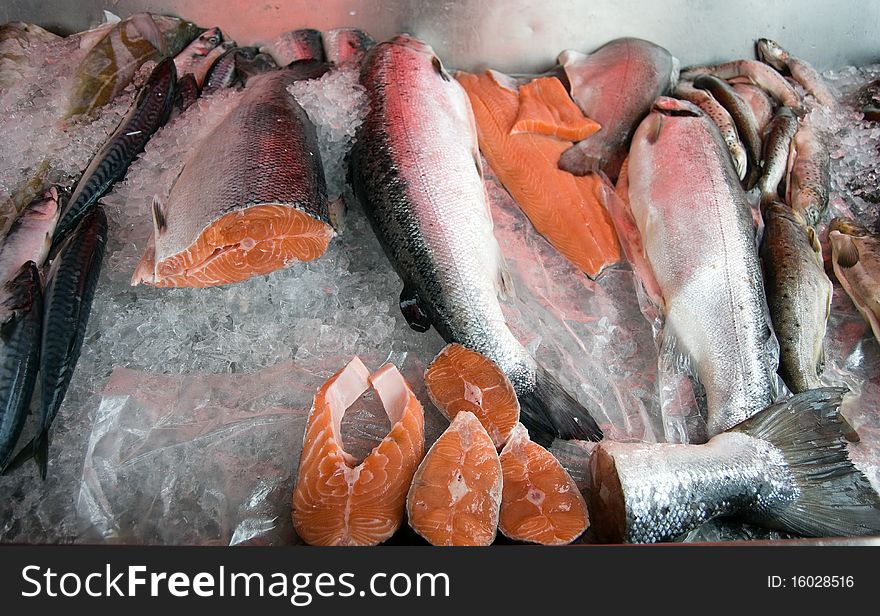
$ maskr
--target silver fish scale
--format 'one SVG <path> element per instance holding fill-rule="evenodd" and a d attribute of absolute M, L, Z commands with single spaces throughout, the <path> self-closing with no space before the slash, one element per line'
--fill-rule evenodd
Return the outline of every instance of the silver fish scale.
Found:
<path fill-rule="evenodd" d="M 613 456 L 618 476 L 625 495 L 627 532 L 624 540 L 635 543 L 648 543 L 669 541 L 713 518 L 720 516 L 733 516 L 755 522 L 766 520 L 795 500 L 799 491 L 781 451 L 768 442 L 740 433 L 726 433 L 715 437 L 705 445 L 689 445 L 625 443 L 606 443 L 602 446 Z"/>
<path fill-rule="evenodd" d="M 360 77 L 370 96 L 370 110 L 360 128 L 352 156 L 355 183 L 375 231 L 406 288 L 417 290 L 419 303 L 445 341 L 457 342 L 488 356 L 504 371 L 520 395 L 534 389 L 536 364 L 508 328 L 497 299 L 496 280 L 500 253 L 494 236 L 480 171 L 475 132 L 466 95 L 455 81 L 437 71 L 430 48 L 408 38 L 404 43 L 383 43 L 372 50 Z"/>
<path fill-rule="evenodd" d="M 277 204 L 293 207 L 329 224 L 325 181 L 314 126 L 286 88 L 297 76 L 290 71 L 280 70 L 250 80 L 240 103 L 205 139 L 187 161 L 171 192 L 165 212 L 166 229 L 156 237 L 156 261 L 168 256 L 178 254 L 192 245 L 206 227 L 227 213 L 262 204 Z"/>
<path fill-rule="evenodd" d="M 718 434 L 757 413 L 772 402 L 773 380 L 776 367 L 775 342 L 768 324 L 763 283 L 751 210 L 717 129 L 697 107 L 683 101 L 671 102 L 692 115 L 665 115 L 655 111 L 641 124 L 634 138 L 629 161 L 629 193 L 632 212 L 644 241 L 646 255 L 660 286 L 665 304 L 664 334 L 675 339 L 675 351 L 686 357 L 706 390 L 709 435 Z"/>

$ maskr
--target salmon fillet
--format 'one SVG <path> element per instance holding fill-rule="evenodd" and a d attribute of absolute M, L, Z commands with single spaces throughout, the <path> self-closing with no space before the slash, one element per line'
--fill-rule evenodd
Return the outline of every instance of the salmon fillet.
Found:
<path fill-rule="evenodd" d="M 350 363 L 327 381 L 316 393 L 304 437 L 304 443 L 292 499 L 294 529 L 302 539 L 311 545 L 344 545 L 355 546 L 376 545 L 390 538 L 402 524 L 406 496 L 415 472 L 424 454 L 424 419 L 423 408 L 396 367 L 388 363 L 372 375 L 356 356 Z M 369 387 L 376 391 L 392 424 L 390 432 L 359 465 L 343 448 L 340 435 L 340 425 L 345 412 Z"/>
<path fill-rule="evenodd" d="M 499 528 L 504 535 L 511 539 L 547 545 L 561 545 L 570 543 L 576 539 L 587 529 L 589 522 L 585 500 L 569 474 L 549 451 L 530 440 L 526 428 L 519 424 L 513 431 L 500 455 L 503 478 L 503 492 L 500 513 Z"/>
<path fill-rule="evenodd" d="M 559 88 L 548 83 L 556 78 L 541 78 L 515 91 L 503 85 L 504 78 L 491 70 L 479 75 L 459 73 L 457 78 L 469 95 L 477 126 L 480 149 L 495 173 L 538 231 L 565 257 L 593 279 L 604 269 L 620 260 L 620 248 L 611 219 L 603 206 L 605 183 L 596 173 L 579 178 L 557 168 L 559 156 L 573 143 L 551 135 L 577 136 L 585 132 L 598 130 L 598 125 L 580 115 L 578 120 L 574 114 L 575 106 L 569 98 L 563 103 L 555 92 Z M 528 129 L 536 132 L 515 132 Z"/>
<path fill-rule="evenodd" d="M 502 487 L 501 467 L 496 449 L 485 429 L 473 413 L 464 411 L 457 414 L 448 428 L 433 445 L 417 470 L 407 498 L 407 511 L 410 527 L 433 545 L 454 546 L 491 545 L 496 535 Z"/>

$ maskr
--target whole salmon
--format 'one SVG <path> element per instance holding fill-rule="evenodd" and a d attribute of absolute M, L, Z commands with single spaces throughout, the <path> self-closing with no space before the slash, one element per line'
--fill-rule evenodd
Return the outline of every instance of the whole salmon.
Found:
<path fill-rule="evenodd" d="M 644 251 L 662 295 L 665 318 L 661 355 L 689 371 L 705 388 L 708 409 L 707 426 L 710 436 L 722 432 L 771 404 L 776 366 L 775 342 L 766 318 L 766 302 L 751 210 L 728 153 L 715 125 L 693 104 L 661 96 L 637 130 L 632 143 L 627 170 L 630 207 L 644 246 Z"/>
<path fill-rule="evenodd" d="M 566 438 L 598 438 L 602 433 L 588 412 L 547 372 L 533 359 L 507 327 L 496 293 L 509 287 L 501 252 L 493 232 L 493 225 L 484 187 L 475 126 L 469 99 L 460 85 L 446 73 L 430 46 L 403 34 L 370 50 L 361 72 L 361 82 L 368 92 L 370 109 L 358 132 L 351 159 L 354 188 L 389 258 L 404 283 L 400 306 L 412 328 L 425 332 L 432 324 L 448 342 L 457 342 L 492 359 L 514 384 L 527 427 L 546 441 L 555 436 Z"/>

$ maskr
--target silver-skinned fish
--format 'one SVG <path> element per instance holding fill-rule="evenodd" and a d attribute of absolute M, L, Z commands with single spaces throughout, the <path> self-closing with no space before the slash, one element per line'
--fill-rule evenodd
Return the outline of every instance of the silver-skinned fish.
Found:
<path fill-rule="evenodd" d="M 766 316 L 766 303 L 751 208 L 716 127 L 694 104 L 661 96 L 635 133 L 628 161 L 628 194 L 630 210 L 641 237 L 645 257 L 662 296 L 664 320 L 661 361 L 685 370 L 705 387 L 707 406 L 707 430 L 711 437 L 752 416 L 773 401 L 776 364 L 776 346 Z"/>
<path fill-rule="evenodd" d="M 793 139 L 789 157 L 786 200 L 789 205 L 802 213 L 809 224 L 816 226 L 828 210 L 831 179 L 831 165 L 830 154 L 826 140 L 807 122 L 801 124 Z"/>
<path fill-rule="evenodd" d="M 30 203 L 15 220 L 6 236 L 0 244 L 0 285 L 11 278 L 26 261 L 33 261 L 38 268 L 42 266 L 48 254 L 54 230 L 59 217 L 58 190 L 52 186 L 48 191 Z"/>
<path fill-rule="evenodd" d="M 838 411 L 844 390 L 837 388 L 812 389 L 775 405 L 703 445 L 688 445 L 602 442 L 591 457 L 591 526 L 601 541 L 643 543 L 670 541 L 717 517 L 733 517 L 741 521 L 786 532 L 812 537 L 873 535 L 880 532 L 880 499 L 863 473 L 850 462 L 845 439 L 851 430 Z"/>
<path fill-rule="evenodd" d="M 771 201 L 779 198 L 779 186 L 786 174 L 792 140 L 798 130 L 798 118 L 790 108 L 784 106 L 779 108 L 768 126 L 763 151 L 763 168 L 758 184 L 763 201 Z"/>
<path fill-rule="evenodd" d="M 403 34 L 371 49 L 364 63 L 360 77 L 369 97 L 370 109 L 359 130 L 351 158 L 353 186 L 392 264 L 402 279 L 401 308 L 412 328 L 425 332 L 432 324 L 448 342 L 457 342 L 492 359 L 512 382 L 520 400 L 524 422 L 536 438 L 548 443 L 552 437 L 598 439 L 602 433 L 591 416 L 526 350 L 507 327 L 497 294 L 511 289 L 500 248 L 494 236 L 491 215 L 484 187 L 475 126 L 468 98 L 461 86 L 447 73 L 429 45 Z"/>

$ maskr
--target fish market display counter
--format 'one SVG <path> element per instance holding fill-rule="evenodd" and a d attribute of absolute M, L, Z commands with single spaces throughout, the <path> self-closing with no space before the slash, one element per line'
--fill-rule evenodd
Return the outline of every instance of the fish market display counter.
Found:
<path fill-rule="evenodd" d="M 75 113 L 68 108 L 83 60 L 109 29 L 81 33 L 103 21 L 105 8 L 126 19 L 141 9 L 178 16 L 256 49 L 234 66 L 251 85 L 204 91 L 217 72 L 194 68 L 203 96 L 176 99 L 167 121 L 148 126 L 152 135 L 143 150 L 120 145 L 128 161 L 98 200 L 107 225 L 86 216 L 93 234 L 86 237 L 80 218 L 71 222 L 83 247 L 91 236 L 106 237 L 103 261 L 73 378 L 51 428 L 45 480 L 30 461 L 0 477 L 0 541 L 29 543 L 300 544 L 291 517 L 291 500 L 315 391 L 357 355 L 371 373 L 387 362 L 396 366 L 424 408 L 424 441 L 430 447 L 450 424 L 425 387 L 425 370 L 447 343 L 436 324 L 423 333 L 397 271 L 349 182 L 372 159 L 354 144 L 372 94 L 361 82 L 358 62 L 338 56 L 332 70 L 275 79 L 255 65 L 280 52 L 298 55 L 314 41 L 278 37 L 298 28 L 360 27 L 380 41 L 405 31 L 432 45 L 442 62 L 431 65 L 446 83 L 458 68 L 482 74 L 466 88 L 472 104 L 486 85 L 513 93 L 521 83 L 481 71 L 489 67 L 512 75 L 538 74 L 551 69 L 559 52 L 569 48 L 588 53 L 619 36 L 645 37 L 667 49 L 685 66 L 753 57 L 756 37 L 774 38 L 817 67 L 846 104 L 836 109 L 810 107 L 810 120 L 830 141 L 830 211 L 814 232 L 831 273 L 828 219 L 850 217 L 877 231 L 878 125 L 865 121 L 852 96 L 880 75 L 875 34 L 880 26 L 880 5 L 746 2 L 709 8 L 684 0 L 661 6 L 641 1 L 590 3 L 359 1 L 256 3 L 232 0 L 204 4 L 182 0 L 62 3 L 12 1 L 0 6 L 0 22 L 27 21 L 68 37 L 29 31 L 27 60 L 8 66 L 0 52 L 0 196 L 6 203 L 57 184 L 62 202 L 106 142 L 144 130 L 138 110 L 156 90 L 157 69 L 132 72 L 100 106 L 101 87 L 82 90 L 86 112 Z M 605 209 L 593 210 L 592 228 L 607 224 L 608 263 L 584 265 L 550 244 L 501 169 L 494 165 L 481 132 L 482 166 L 494 233 L 504 262 L 500 310 L 515 341 L 565 393 L 591 413 L 608 442 L 683 442 L 694 429 L 707 429 L 685 375 L 672 384 L 658 366 L 659 320 L 650 321 L 650 299 L 622 255 Z M 183 278 L 194 287 L 189 261 L 178 279 L 159 266 L 169 249 L 163 231 L 179 228 L 180 177 L 191 193 L 227 195 L 226 187 L 247 185 L 273 155 L 292 143 L 313 157 L 304 173 L 313 179 L 322 167 L 327 200 L 312 213 L 320 258 L 302 256 L 283 269 L 255 264 L 235 283 L 203 288 L 161 288 Z M 847 445 L 850 458 L 877 490 L 880 484 L 880 344 L 835 275 L 820 385 L 848 387 L 841 412 L 861 440 Z M 347 411 L 338 427 L 347 452 L 357 459 L 365 458 L 393 425 L 377 396 L 366 393 Z M 717 519 L 684 535 L 687 541 L 790 540 L 795 534 Z M 591 441 L 548 438 L 546 445 L 582 492 L 589 493 Z M 300 140 L 274 140 L 261 122 L 280 105 L 303 110 L 302 125 L 316 128 Z M 146 38 L 172 56 L 193 45 L 180 23 L 157 21 Z M 576 141 L 599 130 L 564 96 L 578 117 Z M 422 542 L 405 523 L 391 543 Z M 39 431 L 41 418 L 32 412 L 24 429 L 28 439 Z M 440 179 L 452 188 L 467 183 L 464 173 Z M 67 243 L 53 248 L 84 268 Z M 219 53 L 233 47 L 219 39 L 205 44 Z M 244 196 L 248 203 L 272 208 L 276 202 Z M 224 251 L 207 252 L 205 271 Z M 499 256 L 490 251 L 482 263 L 487 269 Z M 110 46 L 108 54 L 141 53 Z M 361 161 L 360 170 L 348 174 L 352 158 Z M 112 176 L 112 160 L 96 167 Z M 534 99 L 544 104 L 553 92 L 543 91 Z M 250 236 L 235 245 L 247 252 Z M 598 540 L 590 530 L 578 541 Z M 470 151 L 467 172 L 475 173 Z"/>

